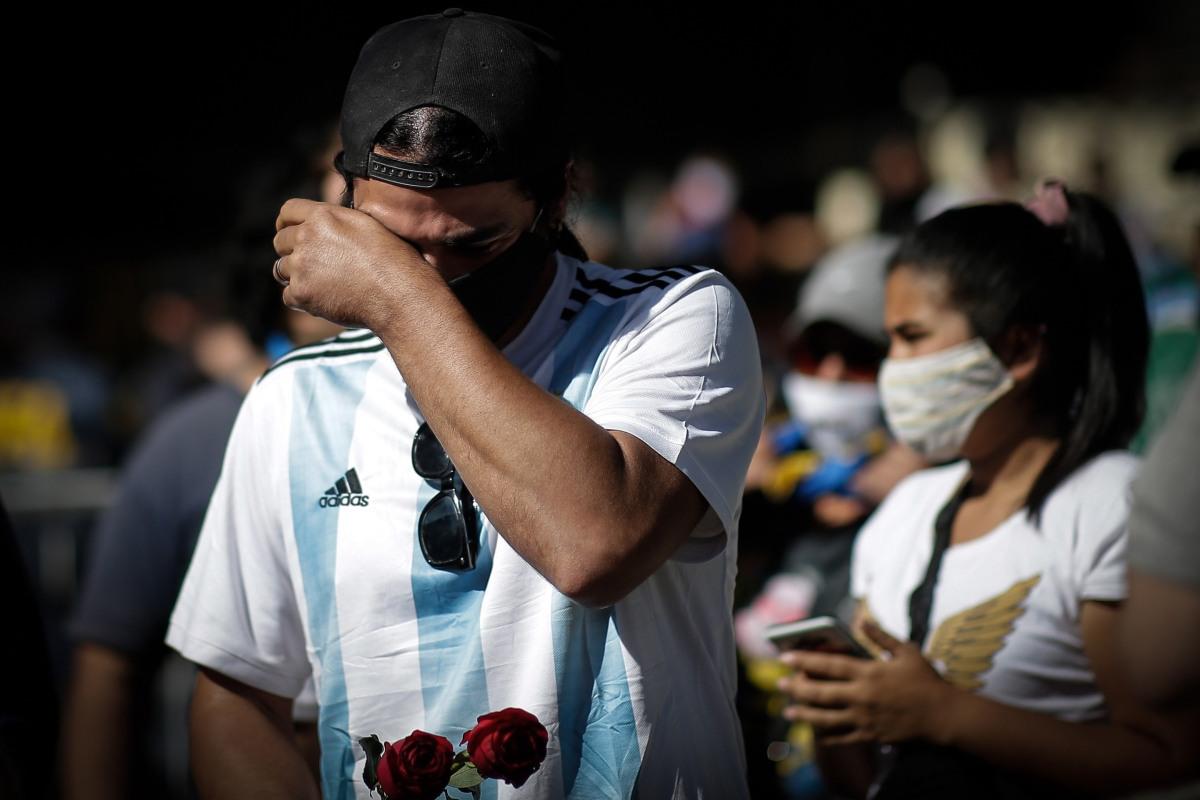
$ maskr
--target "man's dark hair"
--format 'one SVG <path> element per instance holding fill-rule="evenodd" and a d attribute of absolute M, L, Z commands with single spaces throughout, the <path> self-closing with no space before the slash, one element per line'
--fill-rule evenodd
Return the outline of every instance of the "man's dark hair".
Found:
<path fill-rule="evenodd" d="M 453 170 L 489 166 L 500 157 L 496 147 L 472 121 L 455 111 L 439 106 L 422 106 L 399 114 L 386 123 L 374 140 L 376 145 L 397 159 Z M 559 157 L 548 160 L 551 166 L 515 176 L 519 190 L 535 202 L 542 213 L 537 229 L 560 251 L 575 258 L 587 260 L 586 252 L 564 221 L 566 201 L 574 190 L 572 163 L 568 144 L 562 136 L 556 141 L 552 133 L 545 146 Z M 354 177 L 343 172 L 348 187 L 345 202 L 350 202 Z"/>

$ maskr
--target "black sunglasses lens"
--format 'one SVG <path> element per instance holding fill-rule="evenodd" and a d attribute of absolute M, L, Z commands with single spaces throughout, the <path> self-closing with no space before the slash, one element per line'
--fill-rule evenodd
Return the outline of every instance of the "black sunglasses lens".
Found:
<path fill-rule="evenodd" d="M 428 425 L 423 423 L 418 430 L 413 442 L 412 459 L 414 469 L 421 477 L 426 478 L 438 479 L 448 477 L 453 469 L 451 462 L 445 451 Z"/>
<path fill-rule="evenodd" d="M 452 491 L 443 491 L 434 497 L 423 510 L 418 523 L 419 541 L 425 559 L 433 566 L 467 568 L 474 566 L 467 533 L 467 525 L 460 504 Z"/>

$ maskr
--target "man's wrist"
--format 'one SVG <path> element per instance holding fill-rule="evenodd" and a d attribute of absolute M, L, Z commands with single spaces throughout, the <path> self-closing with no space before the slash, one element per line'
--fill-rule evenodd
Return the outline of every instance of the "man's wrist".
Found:
<path fill-rule="evenodd" d="M 370 319 L 364 320 L 367 328 L 374 332 L 389 348 L 403 341 L 406 334 L 421 327 L 421 317 L 430 319 L 443 301 L 454 299 L 447 285 L 435 269 L 421 261 L 422 266 L 396 265 L 381 268 L 381 278 L 368 306 Z"/>

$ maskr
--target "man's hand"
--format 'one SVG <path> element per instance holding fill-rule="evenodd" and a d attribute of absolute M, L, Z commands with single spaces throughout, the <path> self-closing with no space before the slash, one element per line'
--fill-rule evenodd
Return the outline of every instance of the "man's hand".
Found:
<path fill-rule="evenodd" d="M 342 325 L 377 330 L 377 324 L 389 314 L 389 304 L 400 298 L 413 296 L 410 287 L 414 280 L 441 281 L 436 271 L 423 259 L 418 251 L 367 214 L 353 209 L 302 199 L 292 199 L 283 204 L 276 222 L 275 250 L 281 257 L 276 273 L 288 282 L 283 291 L 284 304 Z"/>
<path fill-rule="evenodd" d="M 943 706 L 958 692 L 939 676 L 914 644 L 899 641 L 869 622 L 863 625 L 863 631 L 891 657 L 887 660 L 878 661 L 833 654 L 799 651 L 786 652 L 780 659 L 797 670 L 796 674 L 781 681 L 780 686 L 796 703 L 786 708 L 785 717 L 811 723 L 823 743 L 832 745 L 865 742 L 896 742 L 917 738 L 937 739 L 936 721 Z"/>

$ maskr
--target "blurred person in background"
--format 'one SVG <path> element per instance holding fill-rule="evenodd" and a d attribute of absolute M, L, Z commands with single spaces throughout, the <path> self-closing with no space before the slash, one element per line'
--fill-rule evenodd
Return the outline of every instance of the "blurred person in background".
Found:
<path fill-rule="evenodd" d="M 884 425 L 876 379 L 887 346 L 882 326 L 884 267 L 899 240 L 877 234 L 843 245 L 821 259 L 808 277 L 790 321 L 790 363 L 781 380 L 781 392 L 790 418 L 764 429 L 746 488 L 759 489 L 783 507 L 796 536 L 782 571 L 799 571 L 802 565 L 812 568 L 824 585 L 813 594 L 827 593 L 813 606 L 787 610 L 784 617 L 767 620 L 765 624 L 800 619 L 809 613 L 837 613 L 849 585 L 848 570 L 851 544 L 858 525 L 898 481 L 925 463 L 905 446 L 893 446 Z"/>
<path fill-rule="evenodd" d="M 899 236 L 911 229 L 916 223 L 922 199 L 932 186 L 928 168 L 915 135 L 905 128 L 896 127 L 879 138 L 871 149 L 869 160 L 870 170 L 880 193 L 881 205 L 878 227 L 880 231 Z"/>
<path fill-rule="evenodd" d="M 1125 597 L 1126 494 L 1138 462 L 1125 448 L 1140 422 L 1148 329 L 1136 265 L 1114 214 L 1094 198 L 1048 182 L 1028 208 L 1006 203 L 952 209 L 922 225 L 904 240 L 889 266 L 885 318 L 892 345 L 880 374 L 883 405 L 891 430 L 933 462 L 960 459 L 913 475 L 898 486 L 862 529 L 852 557 L 852 593 L 859 602 L 855 629 L 882 661 L 795 650 L 782 658 L 796 673 L 780 682 L 794 701 L 786 714 L 817 729 L 821 770 L 831 784 L 851 795 L 887 798 L 1070 796 L 1117 793 L 1169 781 L 1196 767 L 1180 722 L 1152 714 L 1132 697 L 1115 652 L 1117 610 Z"/>
<path fill-rule="evenodd" d="M 271 261 L 269 211 L 256 238 L 251 230 L 242 231 L 245 263 L 234 269 L 229 296 L 238 313 L 234 317 L 207 322 L 196 320 L 187 337 L 188 361 L 209 383 L 169 406 L 142 434 L 123 468 L 117 498 L 98 520 L 81 595 L 71 627 L 74 649 L 65 711 L 59 775 L 65 799 L 149 798 L 180 793 L 177 776 L 165 773 L 158 752 L 187 743 L 183 718 L 174 730 L 167 723 L 162 743 L 146 740 L 153 728 L 155 678 L 168 651 L 163 643 L 169 615 L 188 565 L 242 398 L 270 364 L 284 354 L 339 334 L 341 327 L 280 304 L 276 285 L 262 265 Z M 315 727 L 315 701 L 308 690 L 298 701 L 294 713 L 297 741 L 315 774 L 318 761 Z M 308 181 L 303 186 L 320 186 L 324 202 L 339 202 L 345 184 L 328 157 L 320 181 Z M 276 198 L 242 197 L 249 206 Z M 185 321 L 193 325 L 190 310 L 185 309 Z"/>
<path fill-rule="evenodd" d="M 905 126 L 896 126 L 878 139 L 871 149 L 868 161 L 871 173 L 879 192 L 880 202 L 878 232 L 894 235 L 902 235 L 919 223 L 950 207 L 964 202 L 969 196 L 959 188 L 935 182 L 931 176 L 926 156 L 916 134 Z"/>
<path fill-rule="evenodd" d="M 144 297 L 141 308 L 142 328 L 148 341 L 147 351 L 128 377 L 122 401 L 129 406 L 126 412 L 134 429 L 141 430 L 164 410 L 204 384 L 205 376 L 197 369 L 192 348 L 201 329 L 220 312 L 219 288 L 207 285 L 224 277 L 215 277 L 222 271 L 213 269 L 213 262 L 220 256 L 215 250 L 156 260 L 146 271 L 156 286 Z"/>
<path fill-rule="evenodd" d="M 628 232 L 635 259 L 640 263 L 703 263 L 721 267 L 724 248 L 725 228 L 735 208 L 739 190 L 738 178 L 732 165 L 725 159 L 707 155 L 693 155 L 682 162 L 669 186 L 651 202 L 646 214 L 636 216 L 636 226 Z"/>
<path fill-rule="evenodd" d="M 1142 427 L 1134 441 L 1134 450 L 1145 451 L 1156 438 L 1160 430 L 1178 406 L 1186 383 L 1200 352 L 1200 211 L 1192 220 L 1193 231 L 1190 246 L 1183 263 L 1175 263 L 1160 251 L 1155 273 L 1142 269 L 1147 288 L 1152 333 L 1147 375 L 1147 414 Z M 1192 142 L 1181 149 L 1172 161 L 1171 170 L 1178 182 L 1200 187 L 1200 143 Z"/>
<path fill-rule="evenodd" d="M 58 699 L 50 656 L 45 635 L 43 611 L 33 582 L 28 574 L 2 498 L 0 498 L 0 607 L 4 610 L 6 655 L 0 662 L 0 798 L 19 800 L 54 797 L 54 747 L 58 731 Z"/>
<path fill-rule="evenodd" d="M 1173 417 L 1162 427 L 1133 486 L 1129 526 L 1129 596 L 1121 615 L 1121 650 L 1134 690 L 1143 701 L 1162 711 L 1184 708 L 1200 709 L 1200 639 L 1194 632 L 1200 629 L 1200 476 L 1200 367 L 1194 364 L 1175 405 Z M 1174 159 L 1174 172 L 1194 180 L 1200 179 L 1200 142 L 1184 148 Z M 1200 219 L 1196 223 L 1191 260 L 1195 279 L 1200 277 Z M 1191 729 L 1192 742 L 1200 741 L 1200 724 Z"/>
<path fill-rule="evenodd" d="M 747 480 L 747 520 L 765 524 L 761 530 L 746 526 L 747 552 L 738 578 L 762 586 L 762 591 L 734 616 L 739 648 L 755 697 L 742 696 L 749 717 L 755 706 L 771 705 L 781 671 L 776 648 L 763 636 L 766 626 L 822 615 L 835 615 L 849 622 L 854 611 L 848 600 L 850 559 L 855 535 L 863 520 L 901 479 L 926 464 L 911 449 L 893 442 L 885 429 L 876 378 L 888 344 L 882 326 L 885 265 L 899 241 L 894 237 L 876 234 L 845 243 L 822 258 L 810 272 L 788 324 L 790 362 L 781 379 L 781 393 L 790 417 L 766 427 Z M 802 748 L 796 748 L 778 767 L 791 796 L 805 796 L 805 785 L 817 783 Z M 795 741 L 804 735 L 755 716 L 747 720 L 747 741 L 758 742 L 753 727 L 772 727 L 776 741 Z M 768 766 L 757 761 L 767 747 L 758 747 L 751 752 L 751 769 Z M 750 561 L 756 547 L 765 555 L 757 568 Z M 780 542 L 765 542 L 763 537 L 778 537 Z"/>
<path fill-rule="evenodd" d="M 789 184 L 778 191 L 760 191 L 729 219 L 725 232 L 725 270 L 747 301 L 758 333 L 760 350 L 772 389 L 786 366 L 789 330 L 789 319 L 794 310 L 799 289 L 812 266 L 827 249 L 826 242 L 808 204 L 796 199 L 805 195 L 802 188 Z"/>
<path fill-rule="evenodd" d="M 171 777 L 159 775 L 143 736 L 147 733 L 154 677 L 166 653 L 163 641 L 169 616 L 193 550 L 233 424 L 245 393 L 270 364 L 262 340 L 255 342 L 242 324 L 226 321 L 209 324 L 196 338 L 196 364 L 214 381 L 164 411 L 141 437 L 124 467 L 117 497 L 98 522 L 81 597 L 71 629 L 75 645 L 67 698 L 61 768 L 65 798 L 154 797 Z M 315 707 L 310 699 L 298 702 L 298 732 L 315 771 Z M 320 319 L 321 326 L 298 326 L 319 341 L 341 329 Z M 183 726 L 168 733 L 166 747 L 186 741 Z M 282 324 L 299 313 L 277 306 L 275 315 Z M 291 340 L 302 346 L 313 343 L 293 327 Z"/>
<path fill-rule="evenodd" d="M 112 376 L 88 344 L 86 295 L 78 286 L 96 279 L 88 275 L 76 282 L 63 281 L 58 273 L 48 270 L 25 270 L 20 280 L 5 288 L 5 313 L 0 316 L 0 470 L 44 470 L 104 464 L 112 457 L 114 442 L 106 422 Z"/>
<path fill-rule="evenodd" d="M 1194 369 L 1177 410 L 1146 457 L 1146 461 L 1133 486 L 1129 526 L 1129 596 L 1121 612 L 1121 649 L 1134 691 L 1145 702 L 1164 713 L 1183 709 L 1200 710 L 1200 637 L 1195 635 L 1200 628 L 1200 463 L 1200 369 Z M 1200 725 L 1193 725 L 1190 732 L 1193 745 L 1200 745 Z"/>

